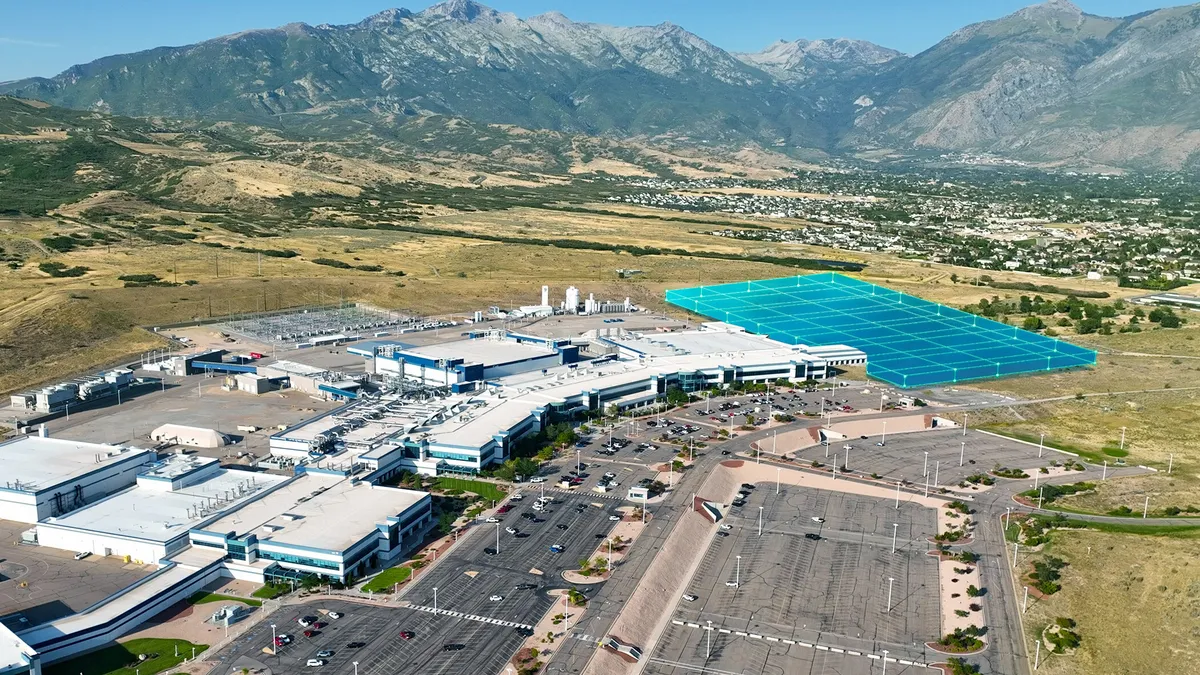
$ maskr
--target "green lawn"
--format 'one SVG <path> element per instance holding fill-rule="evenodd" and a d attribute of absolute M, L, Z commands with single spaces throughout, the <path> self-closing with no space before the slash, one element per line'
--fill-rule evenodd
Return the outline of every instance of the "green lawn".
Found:
<path fill-rule="evenodd" d="M 193 605 L 220 602 L 238 602 L 257 607 L 262 607 L 262 602 L 258 600 L 214 593 L 203 591 L 199 591 L 191 596 L 188 600 L 189 604 Z"/>
<path fill-rule="evenodd" d="M 100 649 L 67 661 L 57 663 L 42 669 L 46 675 L 136 675 L 153 675 L 176 666 L 192 656 L 194 646 L 197 655 L 207 649 L 208 645 L 195 645 L 185 640 L 152 638 L 139 638 Z M 138 661 L 138 654 L 152 654 L 157 655 L 144 661 Z M 180 656 L 175 656 L 176 646 Z"/>
<path fill-rule="evenodd" d="M 264 586 L 254 591 L 251 595 L 257 598 L 268 599 L 273 599 L 287 593 L 290 589 L 286 586 L 276 585 L 264 585 Z"/>
<path fill-rule="evenodd" d="M 413 568 L 406 566 L 400 566 L 398 567 L 393 567 L 383 571 L 362 587 L 362 592 L 390 592 L 395 584 L 407 581 L 412 576 Z"/>
<path fill-rule="evenodd" d="M 484 481 L 469 479 L 444 476 L 437 479 L 437 487 L 442 490 L 448 490 L 455 489 L 476 494 L 486 500 L 500 501 L 506 497 L 506 493 L 502 491 L 494 484 Z"/>

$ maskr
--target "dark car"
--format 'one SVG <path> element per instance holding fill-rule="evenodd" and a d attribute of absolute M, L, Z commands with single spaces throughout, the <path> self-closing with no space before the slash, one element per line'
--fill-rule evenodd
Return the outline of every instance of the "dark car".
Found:
<path fill-rule="evenodd" d="M 514 586 L 514 590 L 537 590 L 537 585 L 532 583 L 523 583 Z"/>
<path fill-rule="evenodd" d="M 498 552 L 497 549 L 490 547 L 486 547 L 483 552 L 487 555 L 492 556 L 497 555 Z"/>
<path fill-rule="evenodd" d="M 406 640 L 410 640 L 415 637 L 415 633 L 412 631 L 406 631 L 399 632 L 399 638 Z"/>
<path fill-rule="evenodd" d="M 366 643 L 364 642 L 354 641 L 356 642 L 350 642 L 345 646 L 349 649 L 358 649 L 364 647 Z"/>
<path fill-rule="evenodd" d="M 459 651 L 465 649 L 466 645 L 458 643 L 452 643 L 448 644 L 443 644 L 443 651 Z"/>
<path fill-rule="evenodd" d="M 722 450 L 721 453 L 722 456 L 727 456 L 731 454 L 731 452 L 727 450 Z"/>
<path fill-rule="evenodd" d="M 744 506 L 746 502 L 741 499 L 737 499 L 739 500 L 735 500 L 730 504 L 734 507 L 740 507 Z"/>
<path fill-rule="evenodd" d="M 817 541 L 821 539 L 821 535 L 814 533 L 806 533 L 804 536 L 808 539 L 812 540 Z"/>
<path fill-rule="evenodd" d="M 534 633 L 533 629 L 518 626 L 514 628 L 515 632 L 519 635 L 523 637 L 531 637 Z"/>
<path fill-rule="evenodd" d="M 727 532 L 723 531 L 719 531 L 715 534 L 719 537 L 723 538 L 729 536 Z"/>
<path fill-rule="evenodd" d="M 558 529 L 563 530 L 567 530 L 568 526 L 565 524 L 560 523 L 555 526 Z"/>
<path fill-rule="evenodd" d="M 752 484 L 744 483 L 742 485 L 741 483 L 741 488 L 745 490 L 751 490 L 755 489 L 756 486 Z"/>

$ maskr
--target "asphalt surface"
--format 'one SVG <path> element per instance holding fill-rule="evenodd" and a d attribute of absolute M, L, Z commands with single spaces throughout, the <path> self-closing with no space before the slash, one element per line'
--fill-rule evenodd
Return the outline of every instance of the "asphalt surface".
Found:
<path fill-rule="evenodd" d="M 747 498 L 746 506 L 733 509 L 723 522 L 731 528 L 725 537 L 714 537 L 688 590 L 697 600 L 680 599 L 674 610 L 672 626 L 652 653 L 653 672 L 684 673 L 696 666 L 730 672 L 766 672 L 777 666 L 785 673 L 811 671 L 821 647 L 844 650 L 837 669 L 870 668 L 869 654 L 881 655 L 884 648 L 895 658 L 924 663 L 929 657 L 922 643 L 938 633 L 940 617 L 936 560 L 924 554 L 929 548 L 927 538 L 935 533 L 935 515 L 928 509 L 905 503 L 897 510 L 889 500 L 798 488 L 760 484 Z M 706 634 L 709 620 L 720 648 L 709 655 Z M 763 507 L 761 536 L 758 525 L 759 506 Z M 895 552 L 891 551 L 893 531 L 897 535 Z"/>

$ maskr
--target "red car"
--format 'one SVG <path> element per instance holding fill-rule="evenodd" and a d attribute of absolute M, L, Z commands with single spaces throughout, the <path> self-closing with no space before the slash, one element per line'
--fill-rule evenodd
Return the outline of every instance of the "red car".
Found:
<path fill-rule="evenodd" d="M 305 630 L 303 633 L 304 637 L 311 638 L 316 634 L 315 631 L 310 629 L 311 630 Z"/>
<path fill-rule="evenodd" d="M 406 640 L 410 640 L 415 637 L 415 633 L 411 631 L 402 631 L 399 635 L 402 639 Z"/>

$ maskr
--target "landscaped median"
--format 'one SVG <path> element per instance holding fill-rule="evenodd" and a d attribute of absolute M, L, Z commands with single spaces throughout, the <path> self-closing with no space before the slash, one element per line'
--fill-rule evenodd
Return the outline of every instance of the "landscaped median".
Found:
<path fill-rule="evenodd" d="M 45 667 L 42 672 L 46 675 L 153 675 L 175 667 L 208 649 L 208 645 L 196 644 L 180 639 L 148 638 L 136 638 L 91 652 L 81 656 Z"/>

